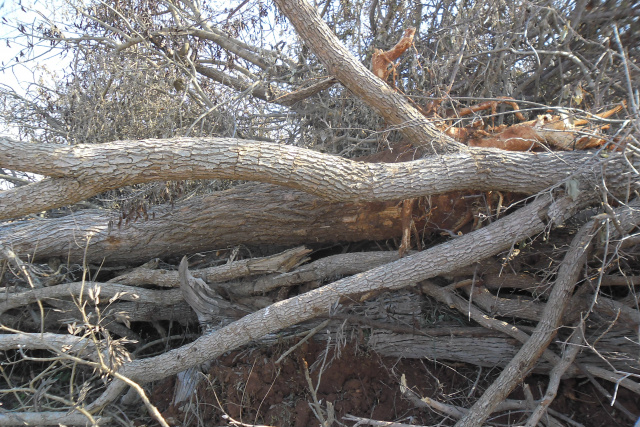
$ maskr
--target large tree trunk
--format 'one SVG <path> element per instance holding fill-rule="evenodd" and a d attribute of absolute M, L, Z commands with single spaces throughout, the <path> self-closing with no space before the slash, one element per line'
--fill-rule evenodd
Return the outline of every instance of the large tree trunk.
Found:
<path fill-rule="evenodd" d="M 582 152 L 548 153 L 523 153 L 484 149 L 470 149 L 466 152 L 426 158 L 400 163 L 374 163 L 355 161 L 287 145 L 226 138 L 180 138 L 165 140 L 119 141 L 96 145 L 61 146 L 50 144 L 31 144 L 0 137 L 0 166 L 52 177 L 39 182 L 0 193 L 0 220 L 71 204 L 108 190 L 146 182 L 191 179 L 227 179 L 262 181 L 294 188 L 334 201 L 355 202 L 399 200 L 461 190 L 502 191 L 535 194 L 572 176 L 577 180 L 590 175 L 600 167 L 601 159 Z M 622 155 L 611 155 L 606 178 L 616 180 L 618 186 L 624 179 L 618 171 L 626 166 Z"/>
<path fill-rule="evenodd" d="M 49 175 L 53 178 L 0 193 L 0 219 L 67 205 L 111 188 L 157 180 L 218 178 L 262 180 L 305 191 L 298 191 L 267 184 L 241 185 L 226 191 L 188 200 L 171 207 L 154 207 L 136 219 L 105 211 L 80 211 L 63 218 L 37 219 L 6 223 L 0 226 L 0 240 L 10 244 L 19 255 L 38 259 L 56 257 L 79 263 L 85 255 L 88 262 L 135 263 L 241 244 L 282 246 L 396 238 L 402 234 L 403 212 L 398 200 L 428 196 L 403 215 L 421 231 L 434 229 L 457 230 L 464 219 L 473 217 L 473 201 L 460 190 L 503 191 L 532 194 L 569 179 L 572 198 L 596 185 L 601 160 L 586 153 L 574 152 L 533 154 L 482 149 L 400 163 L 374 163 L 358 162 L 295 147 L 251 141 L 213 138 L 121 142 L 92 146 L 62 147 L 54 145 L 24 143 L 0 137 L 0 152 L 3 156 L 2 166 Z M 611 154 L 604 176 L 611 190 L 624 190 L 629 179 L 621 173 L 626 161 L 622 155 Z M 29 157 L 32 152 L 40 153 L 36 158 Z"/>
<path fill-rule="evenodd" d="M 225 191 L 191 199 L 173 206 L 161 206 L 149 210 L 147 219 L 122 220 L 118 214 L 97 210 L 80 211 L 64 217 L 48 219 L 34 219 L 4 224 L 0 228 L 0 240 L 9 243 L 15 252 L 22 256 L 28 255 L 33 259 L 56 257 L 80 263 L 85 255 L 88 262 L 126 265 L 145 262 L 153 258 L 177 257 L 189 253 L 214 250 L 240 244 L 253 246 L 266 245 L 287 246 L 291 245 L 369 240 L 381 240 L 401 236 L 400 204 L 394 203 L 331 203 L 305 193 L 268 184 L 244 184 Z"/>

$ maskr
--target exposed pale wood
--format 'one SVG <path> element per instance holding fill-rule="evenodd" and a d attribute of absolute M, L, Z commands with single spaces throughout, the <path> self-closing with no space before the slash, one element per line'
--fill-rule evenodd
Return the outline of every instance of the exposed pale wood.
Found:
<path fill-rule="evenodd" d="M 392 71 L 395 71 L 395 61 L 412 45 L 416 30 L 416 28 L 411 27 L 406 29 L 401 40 L 391 49 L 385 52 L 380 49 L 374 49 L 371 60 L 371 71 L 378 77 L 386 82 Z M 392 87 L 395 87 L 395 82 L 392 82 Z"/>
<path fill-rule="evenodd" d="M 179 266 L 179 271 L 180 289 L 184 299 L 195 312 L 201 327 L 207 330 L 222 323 L 223 324 L 229 323 L 229 319 L 236 319 L 251 312 L 251 309 L 230 302 L 221 297 L 213 288 L 209 286 L 201 279 L 193 277 L 188 269 L 188 261 L 185 255 L 182 260 Z"/>

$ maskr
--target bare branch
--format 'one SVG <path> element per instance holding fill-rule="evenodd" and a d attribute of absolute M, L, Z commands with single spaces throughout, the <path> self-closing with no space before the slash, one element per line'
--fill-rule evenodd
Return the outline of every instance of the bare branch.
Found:
<path fill-rule="evenodd" d="M 492 150 L 473 150 L 463 153 L 402 163 L 388 164 L 357 162 L 292 146 L 252 141 L 220 138 L 185 138 L 165 140 L 119 141 L 110 144 L 72 147 L 47 144 L 31 144 L 0 137 L 0 166 L 55 177 L 0 193 L 0 218 L 10 218 L 70 204 L 111 189 L 145 182 L 187 179 L 236 179 L 263 181 L 301 190 L 334 201 L 364 202 L 405 199 L 460 190 L 500 190 L 531 194 L 557 184 L 577 174 L 587 177 L 600 167 L 601 159 L 578 153 L 510 153 Z M 608 159 L 607 178 L 626 184 L 624 160 L 621 155 L 611 154 Z"/>

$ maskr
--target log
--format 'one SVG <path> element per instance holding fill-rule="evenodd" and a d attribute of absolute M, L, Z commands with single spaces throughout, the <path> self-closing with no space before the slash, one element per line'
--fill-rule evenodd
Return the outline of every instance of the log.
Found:
<path fill-rule="evenodd" d="M 10 245 L 17 254 L 30 257 L 35 261 L 56 257 L 73 262 L 82 262 L 86 250 L 86 260 L 91 263 L 100 263 L 104 260 L 106 265 L 130 265 L 145 262 L 153 258 L 163 258 L 213 250 L 242 244 L 253 246 L 265 245 L 292 246 L 310 242 L 318 244 L 368 240 L 382 240 L 401 235 L 400 207 L 390 203 L 330 203 L 303 192 L 283 188 L 268 184 L 244 184 L 229 190 L 191 199 L 173 206 L 161 206 L 149 209 L 148 220 L 121 221 L 118 213 L 101 210 L 86 210 L 60 218 L 45 219 L 41 218 L 2 224 L 0 228 L 0 240 Z"/>
<path fill-rule="evenodd" d="M 504 368 L 517 353 L 522 345 L 516 340 L 506 336 L 473 336 L 473 331 L 465 331 L 467 336 L 456 336 L 453 331 L 450 336 L 432 336 L 391 333 L 387 331 L 377 330 L 371 336 L 367 344 L 370 349 L 383 356 L 435 360 L 439 361 L 462 362 L 489 368 L 499 367 Z M 577 362 L 609 370 L 613 367 L 620 372 L 640 374 L 640 369 L 634 355 L 637 354 L 637 346 L 629 340 L 629 333 L 625 330 L 614 330 L 599 338 L 599 331 L 592 331 L 587 342 L 594 343 L 598 354 L 585 346 L 576 358 Z M 533 373 L 548 374 L 554 366 L 547 361 L 541 359 L 534 368 Z M 564 378 L 582 375 L 579 370 L 573 370 Z M 563 339 L 556 339 L 555 344 L 562 348 Z M 478 328 L 478 334 L 487 329 Z"/>

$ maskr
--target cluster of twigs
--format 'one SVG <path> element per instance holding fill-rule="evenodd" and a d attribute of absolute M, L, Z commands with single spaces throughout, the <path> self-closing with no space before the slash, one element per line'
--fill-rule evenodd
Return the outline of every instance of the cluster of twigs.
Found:
<path fill-rule="evenodd" d="M 270 257 L 239 260 L 212 267 L 178 271 L 156 264 L 146 265 L 101 283 L 84 276 L 82 281 L 43 287 L 43 282 L 64 270 L 24 263 L 5 249 L 5 294 L 0 310 L 3 327 L 2 350 L 10 354 L 16 369 L 24 363 L 47 363 L 51 366 L 23 384 L 4 369 L 8 388 L 2 392 L 19 411 L 0 415 L 1 424 L 21 419 L 29 423 L 57 420 L 69 424 L 80 422 L 65 411 L 76 407 L 93 423 L 110 422 L 92 413 L 116 400 L 125 386 L 131 386 L 143 397 L 152 415 L 161 418 L 135 383 L 153 381 L 198 365 L 211 358 L 297 324 L 288 334 L 315 327 L 316 312 L 330 305 L 329 324 L 339 325 L 347 321 L 352 327 L 373 329 L 369 347 L 383 355 L 463 361 L 481 366 L 505 365 L 504 371 L 481 399 L 503 402 L 512 386 L 530 369 L 550 375 L 549 389 L 544 400 L 520 402 L 519 410 L 533 411 L 528 423 L 535 426 L 554 398 L 561 377 L 583 376 L 603 378 L 640 395 L 635 343 L 620 344 L 622 339 L 634 340 L 640 321 L 635 284 L 637 238 L 627 233 L 639 219 L 635 205 L 599 215 L 563 237 L 551 237 L 551 243 L 532 242 L 519 250 L 510 246 L 519 236 L 545 233 L 546 224 L 534 221 L 527 230 L 511 229 L 524 218 L 540 216 L 540 209 L 561 210 L 570 200 L 560 200 L 548 208 L 549 199 L 541 200 L 487 227 L 431 249 L 399 259 L 397 252 L 368 252 L 329 256 L 307 264 L 309 251 L 301 247 Z M 376 303 L 362 303 L 366 298 L 417 283 L 420 297 L 448 305 L 474 321 L 476 328 L 415 327 L 430 322 L 414 297 L 402 302 L 383 294 Z M 160 325 L 167 320 L 185 325 L 196 320 L 188 306 L 196 310 L 198 321 L 210 331 L 194 342 L 150 358 L 139 358 L 175 339 Z M 452 407 L 426 397 L 419 402 L 455 418 L 476 417 L 478 412 Z M 476 247 L 468 256 L 469 269 L 450 271 L 446 259 L 473 243 Z M 66 400 L 46 391 L 57 377 L 70 375 Z M 134 325 L 148 321 L 162 337 L 159 341 L 144 339 Z M 426 260 L 434 264 L 433 270 L 416 274 L 394 274 Z M 524 345 L 518 352 L 508 340 L 496 341 L 496 335 L 482 336 L 482 327 L 514 338 Z M 550 254 L 552 246 L 565 246 L 571 240 L 563 260 Z M 112 379 L 101 398 L 94 394 L 104 387 L 100 377 Z M 438 286 L 425 278 L 438 276 L 450 285 Z M 512 402 L 492 407 L 499 411 L 516 408 Z M 478 350 L 497 345 L 492 357 Z M 417 399 L 404 385 L 399 385 L 409 400 Z M 486 258 L 487 253 L 500 254 L 503 261 Z M 630 418 L 634 416 L 607 395 Z M 114 341 L 112 334 L 128 338 Z M 532 260 L 545 256 L 537 265 Z"/>

